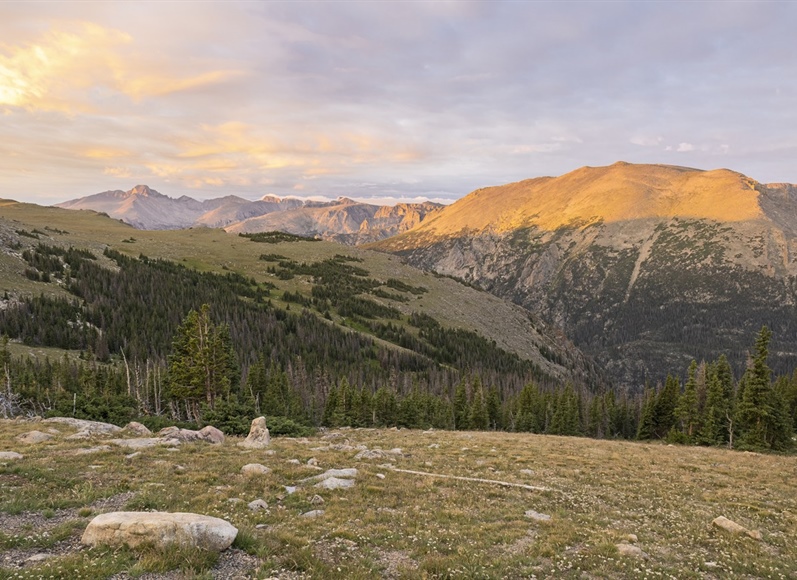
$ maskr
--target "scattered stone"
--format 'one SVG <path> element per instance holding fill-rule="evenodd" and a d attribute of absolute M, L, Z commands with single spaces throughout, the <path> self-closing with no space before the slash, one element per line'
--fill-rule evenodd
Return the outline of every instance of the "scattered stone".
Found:
<path fill-rule="evenodd" d="M 229 503 L 235 505 L 239 504 L 237 503 L 242 503 L 244 500 L 240 498 L 235 497 L 233 498 L 228 498 L 227 501 Z"/>
<path fill-rule="evenodd" d="M 38 444 L 52 439 L 53 435 L 49 434 L 36 430 L 24 434 L 18 435 L 15 439 L 25 444 Z"/>
<path fill-rule="evenodd" d="M 356 482 L 352 479 L 343 479 L 335 477 L 329 477 L 315 484 L 314 487 L 326 489 L 330 490 L 350 488 L 354 486 Z"/>
<path fill-rule="evenodd" d="M 259 449 L 267 447 L 270 445 L 270 437 L 265 418 L 261 416 L 252 421 L 249 434 L 243 442 L 238 443 L 239 446 L 251 449 Z"/>
<path fill-rule="evenodd" d="M 44 423 L 56 423 L 69 425 L 79 431 L 66 439 L 83 439 L 95 436 L 105 436 L 114 434 L 123 430 L 119 427 L 112 424 L 94 421 L 85 420 L 68 417 L 54 417 L 41 421 Z"/>
<path fill-rule="evenodd" d="M 21 459 L 25 457 L 18 452 L 8 451 L 0 452 L 0 460 L 10 460 Z"/>
<path fill-rule="evenodd" d="M 125 459 L 130 460 L 143 454 L 139 451 L 137 451 L 126 455 L 125 454 Z"/>
<path fill-rule="evenodd" d="M 441 446 L 437 443 L 433 443 L 427 446 L 430 448 L 435 449 L 440 447 Z"/>
<path fill-rule="evenodd" d="M 300 465 L 301 463 L 301 461 L 297 459 L 291 459 L 287 461 L 288 463 L 296 465 Z"/>
<path fill-rule="evenodd" d="M 751 538 L 759 541 L 762 540 L 761 532 L 757 530 L 750 530 L 733 521 L 728 519 L 723 516 L 719 516 L 713 520 L 712 524 L 717 527 L 738 535 L 746 535 Z"/>
<path fill-rule="evenodd" d="M 247 504 L 249 509 L 253 511 L 263 510 L 267 510 L 268 506 L 266 502 L 262 499 L 258 499 L 252 501 Z"/>
<path fill-rule="evenodd" d="M 296 486 L 283 486 L 287 493 L 290 495 L 296 492 L 297 488 Z"/>
<path fill-rule="evenodd" d="M 331 450 L 345 452 L 356 450 L 356 448 L 348 444 L 332 444 L 326 449 Z"/>
<path fill-rule="evenodd" d="M 176 544 L 182 547 L 193 547 L 213 551 L 221 551 L 227 549 L 237 536 L 238 530 L 228 522 L 219 518 L 204 515 L 189 513 L 145 512 L 110 512 L 95 517 L 88 525 L 81 539 L 82 543 L 88 545 L 128 546 L 134 548 L 143 543 L 152 544 L 160 548 Z"/>
<path fill-rule="evenodd" d="M 210 425 L 208 425 L 199 430 L 200 439 L 212 444 L 221 444 L 225 441 L 225 436 L 223 432 L 215 427 Z"/>
<path fill-rule="evenodd" d="M 623 556 L 639 558 L 648 558 L 647 554 L 637 546 L 625 543 L 621 543 L 616 545 L 619 555 Z"/>
<path fill-rule="evenodd" d="M 153 434 L 151 430 L 141 423 L 133 421 L 128 423 L 123 429 L 126 433 L 127 432 L 131 433 L 140 437 L 149 437 Z"/>
<path fill-rule="evenodd" d="M 42 562 L 55 556 L 54 554 L 42 553 L 38 553 L 40 554 L 35 554 L 26 559 L 25 562 L 30 563 L 37 563 Z"/>
<path fill-rule="evenodd" d="M 302 482 L 315 481 L 320 481 L 331 478 L 356 478 L 358 474 L 358 470 L 355 468 L 347 468 L 343 469 L 330 469 L 321 474 L 302 480 Z"/>
<path fill-rule="evenodd" d="M 625 537 L 626 541 L 632 544 L 634 544 L 638 542 L 638 536 L 635 534 L 627 534 Z"/>
<path fill-rule="evenodd" d="M 307 461 L 307 465 L 312 466 L 317 466 L 318 464 L 318 462 L 316 458 L 314 457 L 312 458 L 311 458 Z"/>
<path fill-rule="evenodd" d="M 316 509 L 318 510 L 312 510 L 305 513 L 301 514 L 301 517 L 308 518 L 313 518 L 321 516 L 325 513 L 324 510 L 320 510 Z"/>
<path fill-rule="evenodd" d="M 160 439 L 165 440 L 174 439 L 182 443 L 201 441 L 213 444 L 221 444 L 224 440 L 224 434 L 219 430 L 212 426 L 207 426 L 198 431 L 187 429 L 182 429 L 175 426 L 171 426 L 160 430 L 157 434 Z"/>
<path fill-rule="evenodd" d="M 84 455 L 96 453 L 110 450 L 112 448 L 108 445 L 95 446 L 95 447 L 79 449 L 74 452 L 75 455 Z"/>
<path fill-rule="evenodd" d="M 174 471 L 181 472 L 185 471 L 186 468 L 184 466 L 180 465 L 174 465 L 173 467 Z"/>
<path fill-rule="evenodd" d="M 542 522 L 546 522 L 551 520 L 551 516 L 546 514 L 541 513 L 534 510 L 527 510 L 524 516 L 535 521 Z"/>
<path fill-rule="evenodd" d="M 47 433 L 54 434 L 52 435 L 57 435 L 61 433 L 61 431 L 55 428 L 52 427 L 47 429 Z"/>
<path fill-rule="evenodd" d="M 324 503 L 325 503 L 323 498 L 322 497 L 318 495 L 314 495 L 311 499 L 310 501 L 311 505 L 320 505 Z"/>
<path fill-rule="evenodd" d="M 384 458 L 385 455 L 384 452 L 378 449 L 371 450 L 367 450 L 360 451 L 354 458 L 355 460 L 370 459 L 379 459 Z"/>
<path fill-rule="evenodd" d="M 521 468 L 520 473 L 524 475 L 530 476 L 534 475 L 534 471 L 530 469 L 522 469 Z"/>
<path fill-rule="evenodd" d="M 244 465 L 241 469 L 241 473 L 248 475 L 261 475 L 270 473 L 271 469 L 261 464 L 255 463 Z"/>
<path fill-rule="evenodd" d="M 377 478 L 381 479 L 385 479 L 385 475 L 381 473 L 377 473 L 376 476 Z"/>
<path fill-rule="evenodd" d="M 175 446 L 182 442 L 176 438 L 150 437 L 146 438 L 116 439 L 107 440 L 110 443 L 127 449 L 136 450 L 154 447 L 160 445 Z"/>

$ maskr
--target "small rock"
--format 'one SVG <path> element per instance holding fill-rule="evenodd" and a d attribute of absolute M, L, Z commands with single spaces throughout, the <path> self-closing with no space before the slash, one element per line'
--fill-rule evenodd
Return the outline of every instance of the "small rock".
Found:
<path fill-rule="evenodd" d="M 318 462 L 316 458 L 315 457 L 308 459 L 307 464 L 307 465 L 312 466 L 317 466 L 318 464 Z"/>
<path fill-rule="evenodd" d="M 249 509 L 253 511 L 263 510 L 267 510 L 268 506 L 266 502 L 262 499 L 257 499 L 247 504 Z"/>
<path fill-rule="evenodd" d="M 52 435 L 36 430 L 29 432 L 24 434 L 18 435 L 15 439 L 22 443 L 29 444 L 38 444 L 52 439 L 54 437 Z"/>
<path fill-rule="evenodd" d="M 329 477 L 315 484 L 314 487 L 326 489 L 331 490 L 340 489 L 344 489 L 354 487 L 355 481 L 351 479 L 343 479 L 335 477 Z"/>
<path fill-rule="evenodd" d="M 175 465 L 174 464 L 173 469 L 178 472 L 182 472 L 185 471 L 186 468 L 184 466 L 180 465 Z"/>
<path fill-rule="evenodd" d="M 732 533 L 742 535 L 746 535 L 751 538 L 759 541 L 762 540 L 761 532 L 756 530 L 750 530 L 733 521 L 728 519 L 723 516 L 719 516 L 713 520 L 712 524 L 717 527 Z"/>
<path fill-rule="evenodd" d="M 521 474 L 530 476 L 534 475 L 534 471 L 530 469 L 521 469 L 520 472 Z"/>
<path fill-rule="evenodd" d="M 324 510 L 312 510 L 305 513 L 301 514 L 301 517 L 308 518 L 313 518 L 321 516 L 325 513 Z"/>
<path fill-rule="evenodd" d="M 240 498 L 234 497 L 232 498 L 228 498 L 226 502 L 234 505 L 237 505 L 238 503 L 242 503 L 244 500 Z"/>
<path fill-rule="evenodd" d="M 375 473 L 376 477 L 380 479 L 385 479 L 385 475 L 381 473 Z"/>
<path fill-rule="evenodd" d="M 638 542 L 638 536 L 635 534 L 628 534 L 624 537 L 629 543 L 634 544 Z"/>
<path fill-rule="evenodd" d="M 140 437 L 148 437 L 152 436 L 152 431 L 143 424 L 138 422 L 132 421 L 125 426 L 123 430 L 127 432 L 131 433 Z"/>
<path fill-rule="evenodd" d="M 535 521 L 541 522 L 550 521 L 552 516 L 537 512 L 534 510 L 527 510 L 524 516 Z"/>
<path fill-rule="evenodd" d="M 283 486 L 286 491 L 289 495 L 295 493 L 297 489 L 297 487 L 295 486 Z"/>
<path fill-rule="evenodd" d="M 433 443 L 427 446 L 430 448 L 431 448 L 435 449 L 440 447 L 441 446 L 437 443 Z"/>
<path fill-rule="evenodd" d="M 270 437 L 265 418 L 261 416 L 252 421 L 249 434 L 243 442 L 238 443 L 239 446 L 250 449 L 261 449 L 270 446 Z"/>
<path fill-rule="evenodd" d="M 311 505 L 320 505 L 324 503 L 324 499 L 320 496 L 318 495 L 314 495 L 311 499 L 310 501 Z"/>
<path fill-rule="evenodd" d="M 297 459 L 291 459 L 286 461 L 288 462 L 288 463 L 296 465 L 300 465 L 301 463 L 301 461 Z"/>
<path fill-rule="evenodd" d="M 616 545 L 619 555 L 624 556 L 639 558 L 647 558 L 647 554 L 643 551 L 637 546 L 625 543 L 621 543 Z"/>
<path fill-rule="evenodd" d="M 244 465 L 241 469 L 241 473 L 248 475 L 261 475 L 270 473 L 271 469 L 261 464 L 255 463 Z"/>
<path fill-rule="evenodd" d="M 0 460 L 10 460 L 21 459 L 25 456 L 19 453 L 11 451 L 0 452 Z"/>
<path fill-rule="evenodd" d="M 130 460 L 143 454 L 141 453 L 143 452 L 138 451 L 125 455 L 126 460 Z"/>
<path fill-rule="evenodd" d="M 358 470 L 355 468 L 346 468 L 344 469 L 330 469 L 322 474 L 315 476 L 303 479 L 302 482 L 313 481 L 319 481 L 331 478 L 356 478 L 358 474 Z"/>
<path fill-rule="evenodd" d="M 29 563 L 38 563 L 54 557 L 54 554 L 41 553 L 35 554 L 24 560 Z"/>
<path fill-rule="evenodd" d="M 78 449 L 73 453 L 76 455 L 83 455 L 96 453 L 110 450 L 112 448 L 108 445 L 94 446 L 96 447 Z"/>

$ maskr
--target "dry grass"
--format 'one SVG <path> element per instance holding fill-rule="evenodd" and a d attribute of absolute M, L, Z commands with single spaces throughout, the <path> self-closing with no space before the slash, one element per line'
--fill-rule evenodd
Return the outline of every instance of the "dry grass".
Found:
<path fill-rule="evenodd" d="M 20 433 L 50 425 L 0 421 L 0 450 L 16 450 L 26 457 L 0 467 L 0 517 L 6 529 L 0 561 L 24 562 L 19 554 L 54 553 L 47 570 L 56 564 L 77 574 L 85 568 L 105 573 L 159 571 L 175 566 L 187 573 L 223 577 L 217 568 L 190 570 L 179 556 L 148 553 L 137 560 L 133 554 L 82 549 L 76 542 L 84 523 L 95 514 L 112 509 L 191 511 L 226 518 L 241 530 L 238 553 L 250 552 L 252 576 L 292 578 L 494 578 L 545 577 L 584 578 L 793 577 L 797 567 L 797 500 L 793 492 L 797 458 L 708 449 L 518 434 L 391 430 L 341 430 L 305 439 L 275 439 L 269 452 L 240 450 L 232 437 L 222 446 L 191 444 L 174 451 L 154 447 L 129 460 L 119 447 L 83 456 L 74 452 L 99 443 L 66 441 L 67 427 L 51 442 L 26 448 L 13 439 Z M 321 469 L 357 467 L 360 472 L 354 489 L 325 491 L 298 482 L 319 472 L 306 463 L 315 457 Z M 392 472 L 390 465 L 404 469 L 523 483 L 551 488 L 544 492 Z M 763 533 L 763 542 L 730 535 L 710 525 L 719 514 Z M 355 461 L 356 450 L 346 445 L 385 449 L 402 448 L 402 455 Z M 634 533 L 647 558 L 622 557 L 615 546 Z M 0 569 L 0 578 L 45 574 L 45 563 Z M 240 467 L 254 461 L 271 467 L 270 474 L 252 477 L 240 474 Z M 260 497 L 268 503 L 268 511 L 250 511 L 245 504 Z M 537 522 L 525 517 L 526 509 L 553 516 L 549 522 Z M 31 538 L 25 522 L 34 522 L 39 539 Z M 321 517 L 303 518 L 302 513 L 323 508 Z M 71 542 L 74 549 L 60 556 L 59 545 Z M 39 538 L 44 532 L 58 534 L 56 542 Z M 325 500 L 319 507 L 310 500 L 317 494 Z M 290 495 L 284 486 L 298 486 Z"/>

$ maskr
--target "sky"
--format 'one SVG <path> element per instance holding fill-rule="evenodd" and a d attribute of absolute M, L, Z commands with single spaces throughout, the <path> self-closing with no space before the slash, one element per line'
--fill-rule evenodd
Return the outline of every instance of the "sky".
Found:
<path fill-rule="evenodd" d="M 386 203 L 424 199 L 451 202 L 474 189 L 619 161 L 672 164 L 707 169 L 728 167 L 762 182 L 797 182 L 797 2 L 711 2 L 359 1 L 100 1 L 0 2 L 0 197 L 46 204 L 143 183 L 165 194 L 203 199 L 232 194 L 254 199 L 266 194 L 355 198 Z"/>

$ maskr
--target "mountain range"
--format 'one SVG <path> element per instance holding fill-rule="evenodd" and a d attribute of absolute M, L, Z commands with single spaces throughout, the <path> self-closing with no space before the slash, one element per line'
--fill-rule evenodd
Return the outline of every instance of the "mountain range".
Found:
<path fill-rule="evenodd" d="M 526 308 L 568 337 L 616 383 L 640 390 L 646 382 L 662 380 L 668 372 L 686 367 L 692 359 L 712 360 L 725 353 L 739 373 L 747 362 L 750 339 L 764 324 L 773 330 L 772 368 L 781 373 L 797 367 L 797 185 L 765 184 L 727 168 L 707 171 L 687 167 L 619 162 L 606 167 L 584 167 L 558 177 L 542 177 L 477 190 L 448 206 L 426 203 L 382 207 L 341 198 L 329 203 L 267 197 L 253 202 L 232 196 L 201 202 L 185 197 L 172 199 L 141 185 L 128 192 L 107 192 L 60 205 L 66 208 L 91 208 L 145 229 L 206 225 L 240 233 L 279 230 L 397 254 L 415 267 L 458 278 Z"/>
<path fill-rule="evenodd" d="M 172 198 L 144 185 L 138 185 L 128 191 L 116 190 L 104 192 L 56 204 L 60 208 L 76 210 L 83 209 L 104 213 L 140 229 L 152 230 L 175 229 L 203 226 L 225 229 L 233 233 L 251 233 L 269 231 L 282 231 L 304 236 L 314 236 L 350 245 L 376 241 L 407 231 L 441 209 L 443 205 L 430 202 L 412 204 L 402 203 L 395 206 L 383 206 L 358 202 L 343 197 L 329 202 L 307 201 L 296 198 L 281 198 L 271 195 L 252 201 L 233 195 L 202 201 L 186 196 Z"/>
<path fill-rule="evenodd" d="M 634 165 L 621 162 L 605 167 L 585 167 L 559 177 L 543 177 L 475 191 L 408 232 L 373 244 L 372 248 L 399 254 L 415 266 L 460 278 L 524 306 L 559 328 L 588 354 L 592 355 L 617 383 L 641 388 L 646 381 L 660 380 L 672 369 L 684 368 L 692 358 L 710 360 L 725 352 L 739 371 L 746 364 L 749 339 L 762 325 L 769 325 L 775 338 L 773 367 L 780 372 L 797 367 L 797 187 L 790 184 L 762 184 L 742 174 L 725 169 L 709 171 L 665 165 Z"/>

